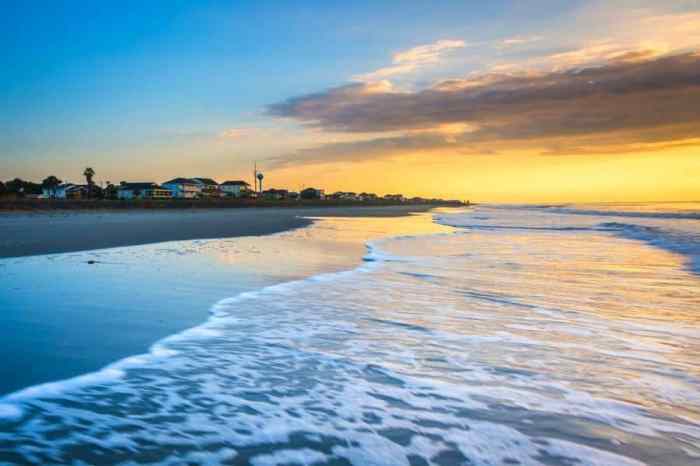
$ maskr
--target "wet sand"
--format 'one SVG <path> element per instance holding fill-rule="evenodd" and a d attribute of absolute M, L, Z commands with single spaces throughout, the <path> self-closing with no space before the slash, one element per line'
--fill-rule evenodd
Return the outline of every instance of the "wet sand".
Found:
<path fill-rule="evenodd" d="M 434 223 L 430 214 L 389 219 L 385 216 L 405 215 L 406 210 L 354 210 L 350 211 L 302 212 L 308 215 L 333 215 L 337 218 L 315 219 L 313 225 L 281 234 L 220 239 L 198 239 L 56 254 L 0 259 L 0 342 L 0 396 L 26 387 L 94 372 L 111 363 L 133 355 L 147 353 L 154 342 L 206 321 L 213 303 L 276 284 L 355 268 L 367 252 L 365 244 L 368 238 L 439 231 L 445 228 Z M 130 214 L 102 214 L 103 222 L 96 222 L 97 216 L 71 216 L 68 223 L 83 225 L 96 223 L 103 232 L 115 228 L 111 222 L 139 222 Z M 223 211 L 205 215 L 200 211 L 195 215 L 174 211 L 163 218 L 187 219 L 185 223 L 222 218 Z M 359 215 L 376 218 L 339 218 Z M 145 212 L 148 219 L 157 213 Z"/>
<path fill-rule="evenodd" d="M 308 225 L 312 221 L 304 217 L 396 217 L 429 210 L 432 206 L 411 206 L 362 207 L 227 209 L 168 211 L 65 211 L 0 214 L 0 257 L 15 257 L 70 252 L 180 240 L 224 238 L 271 234 Z"/>

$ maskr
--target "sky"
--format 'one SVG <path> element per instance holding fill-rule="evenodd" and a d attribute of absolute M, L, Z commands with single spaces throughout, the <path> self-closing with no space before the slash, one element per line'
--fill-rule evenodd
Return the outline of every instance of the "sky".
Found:
<path fill-rule="evenodd" d="M 562 202 L 700 200 L 700 0 L 603 0 L 381 1 L 126 1 L 116 2 L 0 2 L 0 181 L 17 177 L 39 181 L 50 174 L 77 183 L 85 166 L 94 167 L 97 181 L 162 181 L 175 177 L 211 177 L 219 181 L 252 178 L 253 162 L 265 173 L 265 187 L 298 189 L 311 186 L 328 190 L 367 191 L 490 202 Z"/>

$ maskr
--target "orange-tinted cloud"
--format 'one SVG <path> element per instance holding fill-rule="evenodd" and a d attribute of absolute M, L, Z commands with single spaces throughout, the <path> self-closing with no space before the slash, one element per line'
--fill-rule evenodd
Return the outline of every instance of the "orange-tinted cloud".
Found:
<path fill-rule="evenodd" d="M 396 154 L 404 150 L 431 150 L 456 145 L 468 152 L 483 152 L 498 147 L 533 145 L 548 153 L 575 151 L 595 152 L 597 146 L 623 151 L 628 146 L 700 137 L 700 54 L 694 52 L 658 57 L 643 50 L 610 56 L 605 65 L 581 69 L 481 76 L 450 80 L 416 92 L 368 91 L 367 84 L 352 84 L 313 94 L 297 97 L 269 106 L 270 115 L 289 118 L 328 132 L 353 133 L 368 133 L 369 137 L 361 141 L 325 145 L 290 155 L 289 160 L 356 159 Z M 466 129 L 462 132 L 452 130 L 447 138 L 441 129 L 446 125 Z"/>
<path fill-rule="evenodd" d="M 393 55 L 392 65 L 364 74 L 355 76 L 354 79 L 359 81 L 370 82 L 381 80 L 397 75 L 411 72 L 423 67 L 437 64 L 443 56 L 453 50 L 463 48 L 467 45 L 463 40 L 440 40 L 434 43 L 414 47 L 405 51 L 399 52 Z"/>

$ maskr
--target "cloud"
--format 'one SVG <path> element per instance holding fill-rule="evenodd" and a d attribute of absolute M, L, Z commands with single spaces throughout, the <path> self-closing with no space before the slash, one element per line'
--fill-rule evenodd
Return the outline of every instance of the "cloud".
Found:
<path fill-rule="evenodd" d="M 598 6 L 594 8 L 595 13 L 589 12 L 588 17 L 579 20 L 589 22 L 594 28 L 605 29 L 605 36 L 589 37 L 573 49 L 545 58 L 561 68 L 575 66 L 584 66 L 616 59 L 631 52 L 642 51 L 649 57 L 692 51 L 700 45 L 700 11 L 680 13 L 661 13 L 652 9 L 627 8 L 614 2 L 605 2 L 605 6 Z"/>
<path fill-rule="evenodd" d="M 465 42 L 462 40 L 441 40 L 434 43 L 415 47 L 406 51 L 395 54 L 393 58 L 395 64 L 431 64 L 437 62 L 441 54 L 451 49 L 465 47 Z"/>
<path fill-rule="evenodd" d="M 290 99 L 267 107 L 269 114 L 293 119 L 306 125 L 328 132 L 367 134 L 368 138 L 362 141 L 323 145 L 291 155 L 290 160 L 355 159 L 409 151 L 444 149 L 482 152 L 492 147 L 539 147 L 543 152 L 564 153 L 568 150 L 592 152 L 606 150 L 622 151 L 637 144 L 654 144 L 700 136 L 700 57 L 697 51 L 661 57 L 644 50 L 609 55 L 607 63 L 595 67 L 512 74 L 490 74 L 443 81 L 429 88 L 414 92 L 372 89 L 370 84 L 356 83 Z M 451 128 L 447 135 L 441 128 Z"/>
<path fill-rule="evenodd" d="M 420 68 L 432 65 L 438 64 L 443 56 L 453 50 L 466 47 L 467 44 L 462 40 L 440 40 L 434 43 L 418 46 L 405 51 L 395 53 L 392 58 L 392 65 L 387 67 L 381 68 L 372 72 L 354 76 L 353 79 L 357 81 L 367 82 L 371 82 L 384 80 L 390 77 L 415 71 Z"/>
<path fill-rule="evenodd" d="M 654 49 L 650 48 L 640 49 L 631 49 L 626 46 L 609 41 L 605 41 L 582 48 L 550 55 L 542 58 L 539 64 L 554 70 L 562 70 L 577 67 L 589 67 L 614 62 L 636 62 L 646 61 L 666 54 L 667 49 Z"/>
<path fill-rule="evenodd" d="M 233 128 L 229 128 L 222 131 L 218 135 L 220 140 L 227 140 L 236 141 L 246 139 L 260 134 L 261 133 L 265 132 L 265 128 L 249 127 L 235 127 Z"/>
<path fill-rule="evenodd" d="M 518 46 L 525 45 L 540 41 L 544 38 L 541 36 L 520 36 L 518 37 L 506 38 L 496 43 L 496 47 L 504 49 L 513 47 Z"/>

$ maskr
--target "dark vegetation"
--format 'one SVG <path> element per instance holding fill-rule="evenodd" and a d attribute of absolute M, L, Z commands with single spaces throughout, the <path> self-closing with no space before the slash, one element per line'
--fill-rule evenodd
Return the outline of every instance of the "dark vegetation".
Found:
<path fill-rule="evenodd" d="M 112 209 L 116 210 L 125 209 L 192 209 L 225 208 L 278 207 L 340 207 L 363 206 L 373 207 L 403 205 L 429 205 L 451 207 L 458 207 L 464 204 L 459 201 L 425 200 L 421 202 L 406 201 L 402 202 L 379 199 L 370 201 L 361 201 L 326 199 L 278 200 L 230 198 L 208 199 L 179 199 L 157 200 L 123 200 L 101 199 L 41 199 L 14 197 L 0 197 L 0 210 L 15 210 L 20 211 L 49 210 Z"/>
<path fill-rule="evenodd" d="M 407 199 L 396 199 L 376 197 L 366 198 L 362 200 L 329 197 L 321 198 L 321 191 L 313 188 L 303 189 L 297 198 L 288 197 L 287 190 L 268 190 L 263 197 L 205 197 L 194 199 L 173 198 L 169 199 L 117 199 L 117 187 L 110 182 L 103 188 L 93 182 L 95 171 L 88 166 L 83 173 L 87 183 L 82 189 L 80 195 L 73 198 L 56 198 L 56 191 L 62 187 L 63 181 L 53 175 L 47 176 L 40 184 L 16 178 L 5 182 L 0 182 L 0 210 L 31 211 L 39 210 L 122 209 L 187 209 L 269 207 L 332 207 L 413 205 L 458 206 L 464 205 L 461 201 L 417 198 Z M 273 192 L 284 193 L 280 197 L 269 196 Z"/>

